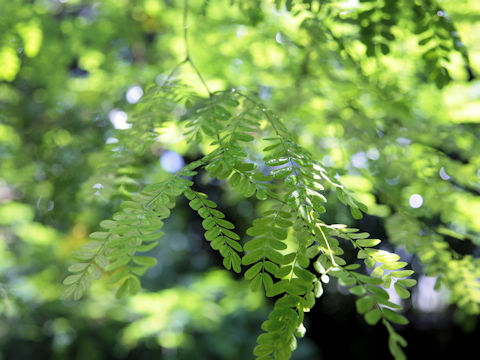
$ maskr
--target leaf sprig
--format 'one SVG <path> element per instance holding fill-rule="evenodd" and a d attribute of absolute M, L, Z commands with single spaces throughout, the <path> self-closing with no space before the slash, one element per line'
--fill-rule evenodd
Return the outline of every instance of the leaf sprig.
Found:
<path fill-rule="evenodd" d="M 397 312 L 400 306 L 391 302 L 387 290 L 393 282 L 395 291 L 402 299 L 410 296 L 407 288 L 415 284 L 410 270 L 402 270 L 407 264 L 400 261 L 397 255 L 373 247 L 379 244 L 379 240 L 369 238 L 369 234 L 338 224 L 329 225 L 320 219 L 326 211 L 326 191 L 331 191 L 343 203 L 349 206 L 353 216 L 360 219 L 367 209 L 298 144 L 278 117 L 256 98 L 246 93 L 237 91 L 211 93 L 209 98 L 187 104 L 186 112 L 182 117 L 186 127 L 186 136 L 195 144 L 209 139 L 212 150 L 200 160 L 186 166 L 183 170 L 161 182 L 146 187 L 122 203 L 120 211 L 100 224 L 103 231 L 90 234 L 92 240 L 73 256 L 80 261 L 70 267 L 72 274 L 63 281 L 67 286 L 64 296 L 79 299 L 90 285 L 90 280 L 99 278 L 102 272 L 114 272 L 109 282 L 120 282 L 117 297 L 140 290 L 140 277 L 156 262 L 154 258 L 137 254 L 149 251 L 158 244 L 164 219 L 168 217 L 175 204 L 175 198 L 183 193 L 189 201 L 189 206 L 201 216 L 206 239 L 212 248 L 220 252 L 226 269 L 239 273 L 247 266 L 244 275 L 254 291 L 264 289 L 267 296 L 279 296 L 268 320 L 261 326 L 265 333 L 259 336 L 254 353 L 259 359 L 288 359 L 296 346 L 296 338 L 304 336 L 303 314 L 313 307 L 316 299 L 323 294 L 323 283 L 329 282 L 329 275 L 337 278 L 340 285 L 350 287 L 350 292 L 359 297 L 356 308 L 370 325 L 382 320 L 390 334 L 390 348 L 397 359 L 401 359 L 404 341 L 389 323 L 404 324 L 407 319 Z M 242 247 L 241 236 L 234 231 L 235 227 L 205 194 L 192 189 L 193 181 L 188 180 L 201 169 L 229 185 L 243 197 L 255 196 L 271 208 L 254 220 L 246 235 L 251 236 Z M 358 252 L 358 256 L 372 272 L 368 274 L 355 271 L 361 265 L 348 263 L 341 257 L 344 253 L 339 238 L 350 242 Z M 250 152 L 258 153 L 258 147 L 263 147 L 263 159 L 252 161 Z M 316 273 L 311 268 L 312 263 Z"/>
<path fill-rule="evenodd" d="M 80 299 L 91 284 L 91 280 L 99 279 L 102 274 L 101 270 L 108 272 L 117 271 L 109 279 L 110 283 L 122 282 L 117 292 L 117 297 L 122 297 L 128 292 L 134 295 L 140 288 L 139 276 L 143 275 L 148 269 L 156 264 L 156 258 L 136 255 L 140 252 L 147 252 L 158 245 L 158 239 L 162 237 L 163 233 L 159 231 L 163 225 L 163 220 L 169 216 L 171 210 L 175 205 L 175 198 L 186 190 L 193 183 L 180 176 L 171 176 L 165 181 L 147 186 L 143 191 L 132 196 L 132 199 L 122 203 L 120 211 L 113 215 L 112 220 L 105 220 L 100 223 L 101 231 L 90 234 L 90 241 L 72 255 L 75 260 L 80 261 L 70 266 L 69 271 L 73 273 L 62 282 L 68 286 L 63 294 L 64 299 L 72 296 L 76 300 Z M 182 175 L 192 172 L 185 170 Z"/>
<path fill-rule="evenodd" d="M 202 225 L 205 230 L 205 237 L 210 243 L 212 249 L 219 251 L 224 258 L 223 263 L 226 269 L 233 269 L 236 273 L 240 273 L 241 269 L 241 260 L 239 254 L 243 249 L 239 242 L 240 236 L 233 231 L 234 227 L 232 223 L 225 219 L 225 214 L 215 208 L 218 206 L 212 201 L 208 199 L 206 194 L 191 190 L 187 190 L 184 194 L 186 198 L 190 200 L 189 205 L 193 210 L 197 211 L 199 215 L 203 218 Z"/>

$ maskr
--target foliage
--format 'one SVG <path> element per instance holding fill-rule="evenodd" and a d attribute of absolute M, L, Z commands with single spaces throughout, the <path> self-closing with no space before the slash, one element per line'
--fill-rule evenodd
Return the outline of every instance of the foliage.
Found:
<path fill-rule="evenodd" d="M 206 238 L 213 249 L 218 250 L 224 258 L 224 268 L 240 273 L 242 264 L 250 267 L 245 273 L 245 278 L 251 281 L 252 291 L 263 287 L 267 296 L 283 295 L 277 302 L 269 319 L 263 326 L 267 334 L 258 338 L 259 345 L 254 352 L 259 358 L 271 356 L 286 360 L 296 346 L 295 331 L 302 328 L 303 314 L 315 304 L 315 296 L 321 296 L 321 281 L 308 269 L 311 259 L 316 258 L 317 270 L 325 283 L 329 272 L 338 277 L 342 285 L 355 287 L 352 293 L 362 296 L 357 303 L 359 313 L 364 314 L 369 323 L 374 324 L 381 318 L 389 329 L 392 355 L 400 359 L 403 355 L 397 343 L 406 343 L 394 330 L 388 322 L 405 324 L 407 319 L 389 309 L 399 307 L 390 302 L 388 293 L 375 285 L 383 284 L 388 289 L 392 280 L 409 276 L 412 272 L 395 272 L 387 275 L 384 271 L 401 269 L 408 264 L 398 261 L 400 257 L 383 250 L 369 249 L 381 241 L 368 239 L 369 234 L 337 224 L 330 226 L 320 220 L 320 214 L 326 211 L 323 203 L 327 200 L 320 192 L 328 185 L 335 189 L 340 199 L 350 205 L 353 216 L 360 218 L 365 206 L 352 198 L 328 174 L 325 168 L 314 162 L 310 155 L 291 138 L 282 122 L 259 102 L 245 94 L 235 91 L 215 93 L 198 104 L 190 104 L 182 120 L 186 123 L 187 135 L 199 142 L 206 136 L 215 148 L 200 160 L 190 164 L 181 171 L 159 183 L 152 184 L 122 203 L 122 211 L 113 215 L 112 220 L 103 221 L 100 226 L 107 231 L 90 233 L 91 240 L 73 255 L 79 262 L 68 267 L 71 274 L 62 282 L 68 286 L 63 296 L 79 299 L 90 286 L 90 279 L 98 279 L 101 275 L 99 268 L 107 272 L 118 270 L 108 281 L 114 282 L 121 281 L 116 297 L 121 297 L 127 292 L 134 294 L 140 289 L 139 277 L 157 262 L 154 258 L 136 255 L 137 252 L 147 252 L 157 245 L 163 218 L 167 217 L 175 204 L 175 197 L 184 193 L 191 208 L 201 215 Z M 243 250 L 239 242 L 240 236 L 233 232 L 234 226 L 205 194 L 189 189 L 194 183 L 184 178 L 196 175 L 201 165 L 212 178 L 226 179 L 233 189 L 245 197 L 256 196 L 260 201 L 270 199 L 276 202 L 246 233 L 254 238 L 245 244 L 246 255 L 241 259 L 238 253 Z M 373 273 L 374 279 L 352 271 L 358 264 L 347 265 L 341 257 L 343 251 L 334 236 L 347 239 L 359 250 L 358 256 L 371 269 L 378 263 Z M 259 152 L 241 145 L 254 143 L 255 138 L 251 133 L 260 133 L 260 120 L 265 120 L 269 126 L 263 128 L 261 138 L 268 144 L 261 165 L 246 161 L 249 152 Z M 413 286 L 416 281 L 399 279 L 394 288 L 403 299 L 410 296 L 404 285 Z M 286 243 L 290 237 L 295 245 L 290 250 Z M 163 85 L 167 92 L 171 85 Z M 294 230 L 289 237 L 288 228 Z M 132 127 L 135 134 L 135 122 Z"/>
<path fill-rule="evenodd" d="M 304 317 L 333 282 L 357 298 L 355 308 L 369 326 L 382 322 L 389 336 L 388 348 L 395 359 L 405 358 L 402 326 L 408 323 L 404 307 L 410 297 L 410 289 L 423 274 L 437 278 L 436 289 L 446 288 L 461 317 L 479 313 L 478 259 L 473 255 L 480 229 L 475 213 L 478 208 L 478 136 L 475 106 L 453 100 L 455 92 L 474 94 L 475 66 L 457 31 L 458 25 L 441 5 L 435 1 L 361 1 L 357 4 L 322 1 L 240 1 L 224 4 L 217 1 L 133 2 L 126 5 L 113 2 L 28 4 L 18 0 L 0 10 L 3 33 L 0 48 L 1 102 L 6 105 L 0 131 L 2 165 L 2 214 L 20 214 L 4 218 L 7 259 L 22 259 L 29 267 L 26 278 L 49 262 L 41 283 L 55 283 L 62 263 L 69 262 L 63 297 L 79 300 L 96 280 L 106 274 L 110 283 L 118 283 L 117 298 L 130 294 L 133 303 L 164 296 L 176 310 L 191 314 L 193 327 L 205 326 L 206 319 L 192 315 L 220 300 L 207 296 L 211 292 L 223 292 L 234 303 L 232 289 L 239 292 L 238 309 L 246 290 L 245 283 L 226 280 L 225 275 L 198 277 L 194 292 L 177 285 L 172 291 L 141 289 L 141 280 L 149 284 L 149 274 L 158 266 L 159 250 L 167 247 L 173 233 L 167 225 L 189 217 L 183 206 L 185 200 L 201 220 L 206 242 L 220 257 L 224 268 L 243 275 L 255 297 L 263 293 L 275 302 L 252 353 L 259 359 L 289 359 L 308 328 Z M 156 163 L 157 155 L 173 149 L 192 161 L 175 173 L 163 172 Z M 142 100 L 136 105 L 122 104 L 118 96 L 132 84 L 141 84 Z M 232 208 L 242 202 L 256 206 L 245 221 L 238 220 Z M 162 347 L 181 346 L 181 331 L 160 336 Z M 9 282 L 17 276 L 3 277 L 8 301 L 21 302 Z M 127 345 L 137 341 L 134 323 L 124 331 Z M 156 314 L 152 305 L 137 324 L 151 324 Z M 107 113 L 115 126 L 116 113 L 128 121 L 114 131 L 108 126 Z M 375 215 L 386 231 L 369 230 L 367 224 Z M 92 295 L 96 305 L 107 291 L 96 284 Z M 22 240 L 26 253 L 14 252 L 13 239 Z M 413 274 L 405 250 L 419 259 Z M 84 243 L 84 234 L 98 222 L 100 227 Z M 144 336 L 171 331 L 159 325 Z M 196 308 L 182 301 L 198 294 Z M 49 253 L 29 263 L 30 253 Z M 56 288 L 43 301 L 53 301 L 59 294 Z M 73 263 L 65 259 L 79 243 Z M 60 247 L 60 231 L 69 234 Z M 195 253 L 184 256 L 188 264 Z"/>

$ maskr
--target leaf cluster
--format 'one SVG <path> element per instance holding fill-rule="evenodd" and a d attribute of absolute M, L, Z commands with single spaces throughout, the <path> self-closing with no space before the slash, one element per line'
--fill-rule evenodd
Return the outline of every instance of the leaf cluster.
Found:
<path fill-rule="evenodd" d="M 406 279 L 414 272 L 402 269 L 408 264 L 399 261 L 399 256 L 373 247 L 379 244 L 379 240 L 369 238 L 369 234 L 337 224 L 327 225 L 321 219 L 327 199 L 322 193 L 330 189 L 337 195 L 340 201 L 349 206 L 354 217 L 359 219 L 367 208 L 358 201 L 296 142 L 280 119 L 253 96 L 245 92 L 227 91 L 212 94 L 209 98 L 186 104 L 186 111 L 182 119 L 185 125 L 185 135 L 194 145 L 208 139 L 213 150 L 202 158 L 161 182 L 146 186 L 141 192 L 132 194 L 131 199 L 123 202 L 119 212 L 100 224 L 102 231 L 90 234 L 92 240 L 73 256 L 80 261 L 69 268 L 72 274 L 63 281 L 67 286 L 64 296 L 79 299 L 90 285 L 90 280 L 101 277 L 101 270 L 112 273 L 109 282 L 120 282 L 117 297 L 140 290 L 140 277 L 154 264 L 156 259 L 137 254 L 147 252 L 158 244 L 164 219 L 168 217 L 175 204 L 175 198 L 183 193 L 189 201 L 189 206 L 201 216 L 206 239 L 212 248 L 220 252 L 225 268 L 240 273 L 243 269 L 253 291 L 263 290 L 267 296 L 280 296 L 269 318 L 261 327 L 266 332 L 260 336 L 254 352 L 259 359 L 288 359 L 296 346 L 296 337 L 302 337 L 305 331 L 303 324 L 304 313 L 314 306 L 316 298 L 323 294 L 322 282 L 327 284 L 330 275 L 336 277 L 341 285 L 350 287 L 351 293 L 359 297 L 356 308 L 372 326 L 381 319 L 390 333 L 392 355 L 399 359 L 403 356 L 399 344 L 405 346 L 404 341 L 389 323 L 404 324 L 408 321 L 397 311 L 401 307 L 389 301 L 389 295 L 384 289 L 394 283 L 394 289 L 401 298 L 409 297 L 407 287 L 414 286 L 414 280 Z M 255 195 L 261 201 L 265 201 L 272 207 L 256 219 L 246 233 L 251 238 L 242 246 L 234 225 L 205 194 L 192 189 L 193 182 L 185 178 L 196 175 L 199 169 L 205 169 L 210 177 L 224 181 L 242 196 L 249 197 Z M 347 263 L 342 257 L 344 252 L 338 239 L 343 239 L 353 244 L 367 267 L 373 269 L 369 275 L 354 271 L 360 265 Z M 250 153 L 261 152 L 262 157 L 255 162 L 250 161 Z M 317 274 L 310 269 L 312 263 Z"/>

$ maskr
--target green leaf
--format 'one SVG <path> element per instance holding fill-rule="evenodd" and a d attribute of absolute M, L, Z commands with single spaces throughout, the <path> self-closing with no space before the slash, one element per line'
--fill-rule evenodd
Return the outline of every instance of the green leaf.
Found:
<path fill-rule="evenodd" d="M 366 313 L 364 317 L 365 317 L 365 320 L 368 324 L 373 326 L 373 325 L 377 324 L 380 319 L 381 319 L 382 315 L 381 311 L 377 308 L 375 308 Z"/>
<path fill-rule="evenodd" d="M 402 280 L 398 280 L 398 282 L 406 287 L 411 287 L 416 285 L 417 283 L 418 282 L 414 279 L 400 279 Z"/>
<path fill-rule="evenodd" d="M 198 210 L 198 214 L 203 218 L 205 218 L 209 216 L 210 214 L 210 210 L 212 210 L 206 207 L 202 207 Z"/>
<path fill-rule="evenodd" d="M 248 252 L 261 248 L 265 247 L 268 241 L 268 238 L 264 237 L 258 237 L 260 238 L 255 238 L 247 242 L 244 247 L 244 250 Z"/>
<path fill-rule="evenodd" d="M 131 275 L 127 280 L 128 284 L 127 283 L 129 293 L 133 295 L 135 294 L 140 290 L 141 286 L 140 280 L 135 276 Z"/>
<path fill-rule="evenodd" d="M 101 278 L 102 274 L 99 268 L 93 264 L 91 264 L 88 269 L 90 275 L 93 280 L 97 280 Z"/>
<path fill-rule="evenodd" d="M 265 289 L 267 296 L 272 296 L 272 291 L 273 281 L 270 275 L 266 273 L 261 273 L 262 279 L 263 285 Z"/>
<path fill-rule="evenodd" d="M 228 182 L 232 187 L 234 187 L 238 186 L 241 179 L 241 177 L 240 173 L 236 172 L 234 172 L 231 176 Z"/>
<path fill-rule="evenodd" d="M 76 275 L 71 275 L 66 277 L 63 281 L 63 284 L 66 285 L 70 285 L 75 283 L 84 275 L 82 274 L 74 274 Z"/>
<path fill-rule="evenodd" d="M 353 218 L 359 220 L 360 218 L 361 220 L 363 216 L 361 212 L 358 208 L 354 207 L 350 207 L 351 215 L 352 213 Z"/>
<path fill-rule="evenodd" d="M 384 315 L 388 320 L 397 324 L 404 325 L 408 324 L 408 320 L 402 315 L 391 310 L 387 308 L 383 308 L 382 311 Z"/>
<path fill-rule="evenodd" d="M 355 278 L 351 277 L 347 276 L 349 277 L 345 277 L 339 278 L 339 284 L 343 286 L 349 287 L 355 285 L 357 282 Z"/>
<path fill-rule="evenodd" d="M 74 285 L 70 285 L 72 286 L 67 287 L 63 292 L 61 296 L 61 298 L 65 300 L 68 299 L 73 296 L 74 291 L 76 290 L 76 286 Z"/>
<path fill-rule="evenodd" d="M 384 305 L 391 308 L 396 309 L 402 309 L 402 307 L 400 305 L 393 303 L 386 299 L 378 298 L 377 297 L 377 301 L 380 305 Z"/>
<path fill-rule="evenodd" d="M 82 250 L 94 251 L 96 252 L 104 243 L 104 241 L 93 241 L 93 240 L 88 242 L 82 246 Z"/>
<path fill-rule="evenodd" d="M 278 265 L 269 261 L 264 261 L 263 263 L 265 270 L 272 274 L 272 275 L 277 276 L 277 275 L 280 271 L 280 269 Z"/>
<path fill-rule="evenodd" d="M 255 264 L 246 271 L 244 276 L 246 280 L 250 280 L 254 278 L 260 271 L 262 268 L 262 263 L 260 262 Z"/>
<path fill-rule="evenodd" d="M 300 324 L 295 331 L 295 336 L 296 336 L 301 338 L 305 336 L 306 330 L 306 329 L 303 324 Z"/>
<path fill-rule="evenodd" d="M 382 250 L 368 248 L 364 250 L 367 254 L 371 256 L 377 261 L 384 264 L 397 262 L 400 258 L 397 254 L 392 253 Z"/>
<path fill-rule="evenodd" d="M 362 282 L 368 284 L 377 285 L 381 285 L 382 283 L 382 279 L 368 276 L 362 274 L 356 273 L 355 272 L 355 277 Z"/>
<path fill-rule="evenodd" d="M 216 250 L 220 250 L 225 244 L 225 241 L 223 236 L 221 236 L 211 241 L 211 247 Z"/>
<path fill-rule="evenodd" d="M 289 158 L 283 157 L 279 157 L 281 158 L 272 158 L 265 161 L 265 164 L 272 167 L 283 165 L 289 162 Z"/>
<path fill-rule="evenodd" d="M 323 293 L 323 287 L 320 281 L 318 281 L 318 280 L 314 282 L 314 294 L 316 298 L 320 297 Z"/>
<path fill-rule="evenodd" d="M 239 255 L 233 252 L 231 254 L 231 261 L 234 272 L 239 273 L 241 272 L 241 259 Z"/>
<path fill-rule="evenodd" d="M 199 198 L 195 198 L 189 202 L 189 206 L 194 210 L 198 211 L 203 205 L 202 206 L 202 202 Z"/>
<path fill-rule="evenodd" d="M 356 240 L 357 244 L 358 244 L 361 246 L 369 247 L 370 246 L 374 246 L 381 242 L 379 241 L 381 240 L 373 239 L 367 239 L 370 235 L 370 234 L 365 232 L 362 232 L 358 233 L 350 233 L 349 235 L 351 238 Z M 374 243 L 374 245 L 369 245 L 370 243 Z M 365 245 L 361 245 L 362 243 L 367 244 Z M 363 240 L 366 239 L 368 240 Z"/>
<path fill-rule="evenodd" d="M 100 266 L 103 270 L 109 263 L 108 261 L 104 256 L 100 255 L 95 258 L 95 261 L 99 267 Z"/>
<path fill-rule="evenodd" d="M 246 232 L 247 234 L 248 235 L 253 236 L 257 236 L 265 234 L 269 232 L 270 230 L 271 229 L 267 226 L 259 225 L 255 225 L 255 226 L 248 228 Z"/>
<path fill-rule="evenodd" d="M 268 197 L 266 192 L 262 189 L 257 189 L 256 196 L 257 199 L 260 200 L 266 200 Z"/>
<path fill-rule="evenodd" d="M 398 345 L 396 341 L 391 337 L 389 340 L 388 345 L 389 343 L 389 349 L 395 360 L 406 360 L 406 357 L 402 350 Z"/>
<path fill-rule="evenodd" d="M 292 166 L 288 166 L 279 169 L 273 170 L 270 174 L 273 178 L 277 179 L 284 178 L 294 172 L 294 168 Z"/>
<path fill-rule="evenodd" d="M 76 301 L 80 299 L 83 295 L 85 291 L 86 290 L 79 286 L 77 286 L 74 290 L 73 295 L 73 299 Z"/>
<path fill-rule="evenodd" d="M 90 234 L 89 237 L 93 239 L 97 239 L 102 240 L 107 238 L 110 234 L 109 232 L 94 232 Z"/>
<path fill-rule="evenodd" d="M 275 251 L 272 249 L 267 248 L 266 250 L 265 248 L 265 254 L 267 258 L 274 262 L 279 264 L 283 264 L 284 258 L 284 256 L 279 252 Z"/>
<path fill-rule="evenodd" d="M 397 282 L 397 283 L 394 284 L 395 289 L 399 297 L 403 299 L 406 299 L 410 297 L 410 292 L 404 287 Z"/>
<path fill-rule="evenodd" d="M 387 270 L 397 270 L 403 268 L 409 264 L 405 262 L 396 261 L 398 262 L 389 263 L 385 263 L 383 266 L 384 269 Z"/>
<path fill-rule="evenodd" d="M 389 298 L 389 296 L 387 292 L 381 288 L 373 285 L 368 284 L 364 286 L 366 287 L 365 288 L 372 293 L 373 293 L 375 300 L 377 300 L 377 302 L 380 300 L 388 300 Z"/>
<path fill-rule="evenodd" d="M 68 271 L 73 272 L 79 272 L 85 270 L 85 268 L 90 264 L 88 263 L 77 263 L 70 266 L 69 265 Z"/>
<path fill-rule="evenodd" d="M 362 240 L 357 240 L 356 242 L 359 246 L 364 247 L 372 247 L 378 245 L 381 241 L 377 239 L 360 239 Z"/>
<path fill-rule="evenodd" d="M 299 267 L 295 267 L 293 271 L 295 275 L 299 277 L 299 278 L 308 282 L 311 282 L 316 278 L 314 274 L 313 274 L 309 271 L 301 268 Z"/>
<path fill-rule="evenodd" d="M 287 231 L 281 228 L 275 227 L 271 227 L 271 229 L 270 229 L 273 236 L 280 240 L 285 240 L 287 237 Z"/>
<path fill-rule="evenodd" d="M 382 267 L 380 266 L 378 266 L 372 271 L 371 276 L 376 277 L 382 277 L 384 273 L 384 271 Z"/>
<path fill-rule="evenodd" d="M 195 193 L 191 190 L 189 189 L 184 192 L 184 196 L 189 200 L 193 200 L 195 197 Z M 207 167 L 208 169 L 208 166 Z"/>
<path fill-rule="evenodd" d="M 345 266 L 345 269 L 348 270 L 355 270 L 359 268 L 360 268 L 360 264 L 352 264 Z"/>
<path fill-rule="evenodd" d="M 293 226 L 293 223 L 291 221 L 284 219 L 280 217 L 279 217 L 275 219 L 275 223 L 280 227 L 285 228 L 289 228 Z"/>
<path fill-rule="evenodd" d="M 206 239 L 210 241 L 218 237 L 221 233 L 221 228 L 217 227 L 214 227 L 206 231 L 204 235 Z"/>
<path fill-rule="evenodd" d="M 241 252 L 243 249 L 241 245 L 238 242 L 227 237 L 225 237 L 225 239 L 226 243 L 232 247 L 235 250 L 239 252 Z"/>
<path fill-rule="evenodd" d="M 395 271 L 391 273 L 391 276 L 395 278 L 405 278 L 410 276 L 415 272 L 412 270 L 403 270 L 401 271 Z"/>
<path fill-rule="evenodd" d="M 355 295 L 360 296 L 364 295 L 365 293 L 365 288 L 362 286 L 360 284 L 349 289 L 349 292 Z"/>
<path fill-rule="evenodd" d="M 116 298 L 119 299 L 123 298 L 126 294 L 128 290 L 129 284 L 128 285 L 128 280 L 127 278 L 117 290 L 116 294 Z"/>
<path fill-rule="evenodd" d="M 262 278 L 261 274 L 257 274 L 253 279 L 251 283 L 250 282 L 250 287 L 252 291 L 257 291 L 261 289 L 262 283 Z"/>
<path fill-rule="evenodd" d="M 322 265 L 320 261 L 318 261 L 318 260 L 314 262 L 314 269 L 320 274 L 322 274 L 326 272 L 326 270 L 323 265 Z"/>
<path fill-rule="evenodd" d="M 235 139 L 246 142 L 249 142 L 254 140 L 254 137 L 248 134 L 242 133 L 236 132 L 238 133 L 234 133 L 233 136 Z"/>
<path fill-rule="evenodd" d="M 119 259 L 109 264 L 109 265 L 105 267 L 105 271 L 112 271 L 124 266 L 129 263 L 130 259 L 130 257 L 122 257 L 124 258 L 119 258 Z"/>
<path fill-rule="evenodd" d="M 264 152 L 268 152 L 281 146 L 282 144 L 282 142 L 278 142 L 268 146 L 263 149 Z M 274 140 L 279 141 L 278 137 L 277 139 Z M 265 138 L 264 140 L 266 140 Z"/>
<path fill-rule="evenodd" d="M 356 305 L 357 311 L 359 314 L 364 314 L 374 305 L 374 301 L 372 297 L 368 296 L 360 298 L 356 301 Z"/>
<path fill-rule="evenodd" d="M 104 229 L 111 229 L 117 226 L 116 222 L 111 220 L 104 220 L 100 222 L 100 227 L 102 227 Z"/>
<path fill-rule="evenodd" d="M 209 230 L 213 228 L 216 224 L 216 219 L 211 216 L 209 216 L 202 221 L 202 225 L 205 230 Z"/>
<path fill-rule="evenodd" d="M 374 267 L 376 263 L 374 259 L 370 257 L 368 257 L 364 259 L 364 262 L 366 266 L 370 268 Z"/>
<path fill-rule="evenodd" d="M 152 243 L 139 246 L 136 247 L 136 251 L 139 252 L 147 252 L 151 250 L 157 246 L 158 246 L 159 243 L 157 242 L 152 242 Z"/>
<path fill-rule="evenodd" d="M 215 217 L 218 218 L 224 218 L 225 216 L 221 211 L 214 209 L 210 209 L 211 214 Z"/>
<path fill-rule="evenodd" d="M 154 257 L 138 256 L 134 256 L 133 258 L 133 262 L 136 264 L 143 266 L 150 267 L 155 266 L 157 263 L 157 259 L 153 258 Z"/>
<path fill-rule="evenodd" d="M 383 277 L 383 279 L 382 286 L 386 289 L 390 288 L 392 279 L 390 274 Z"/>
<path fill-rule="evenodd" d="M 232 223 L 226 220 L 222 219 L 215 219 L 215 222 L 220 226 L 227 229 L 234 229 L 235 227 Z"/>
<path fill-rule="evenodd" d="M 242 264 L 245 265 L 249 265 L 259 260 L 263 257 L 263 251 L 258 249 L 246 254 L 242 259 Z"/>
<path fill-rule="evenodd" d="M 210 208 L 216 208 L 217 205 L 213 201 L 206 199 L 203 200 L 204 205 L 209 207 Z"/>
<path fill-rule="evenodd" d="M 233 232 L 233 231 L 226 229 L 222 228 L 221 231 L 225 236 L 227 236 L 232 239 L 236 240 L 240 240 L 240 236 Z"/>
<path fill-rule="evenodd" d="M 257 345 L 254 349 L 254 355 L 257 356 L 257 359 L 262 357 L 268 355 L 274 351 L 273 345 L 271 344 L 263 344 L 261 345 Z"/>

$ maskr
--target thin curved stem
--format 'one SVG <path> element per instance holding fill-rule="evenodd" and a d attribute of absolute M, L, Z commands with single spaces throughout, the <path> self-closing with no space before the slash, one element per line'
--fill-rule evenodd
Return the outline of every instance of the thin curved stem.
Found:
<path fill-rule="evenodd" d="M 185 51 L 186 57 L 185 61 L 189 61 L 188 60 L 190 56 L 189 54 L 188 35 L 188 27 L 187 23 L 188 19 L 188 0 L 184 0 L 183 22 L 183 26 L 184 32 L 183 30 L 184 39 Z"/>
<path fill-rule="evenodd" d="M 208 93 L 210 98 L 213 97 L 213 93 L 210 90 L 205 80 L 198 69 L 190 55 L 190 49 L 188 39 L 188 0 L 184 0 L 183 23 L 183 34 L 185 50 L 185 58 L 175 66 L 167 77 L 163 85 L 167 84 L 173 76 L 178 69 L 186 63 L 189 63 L 192 68 L 205 89 Z"/>
<path fill-rule="evenodd" d="M 189 63 L 204 87 L 207 91 L 210 97 L 213 95 L 204 79 L 199 70 L 192 59 L 190 55 L 190 49 L 188 39 L 188 0 L 184 0 L 183 24 L 184 32 L 184 38 L 185 50 L 186 56 L 183 62 L 187 62 Z"/>
<path fill-rule="evenodd" d="M 198 78 L 199 78 L 202 83 L 204 87 L 207 91 L 210 97 L 214 96 L 213 95 L 213 94 L 208 87 L 207 83 L 206 82 L 202 76 L 200 72 L 191 58 L 190 57 L 186 59 L 190 64 L 196 73 Z"/>
<path fill-rule="evenodd" d="M 168 83 L 171 79 L 177 70 L 184 64 L 189 61 L 186 59 L 184 59 L 175 66 L 167 77 L 164 83 L 164 85 Z"/>

